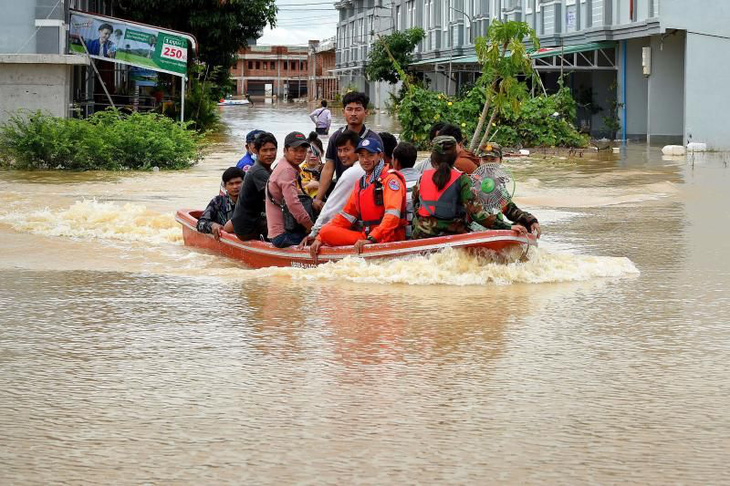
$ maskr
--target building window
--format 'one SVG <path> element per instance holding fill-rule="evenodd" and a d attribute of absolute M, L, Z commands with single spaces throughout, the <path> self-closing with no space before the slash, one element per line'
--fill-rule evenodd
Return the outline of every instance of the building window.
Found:
<path fill-rule="evenodd" d="M 251 70 L 253 69 L 253 61 L 250 61 L 249 59 L 248 64 L 248 69 Z"/>
<path fill-rule="evenodd" d="M 258 70 L 260 69 L 260 61 L 256 61 L 255 64 L 255 69 Z"/>
<path fill-rule="evenodd" d="M 407 5 L 407 12 L 408 16 L 407 25 L 408 28 L 412 28 L 415 27 L 415 9 L 414 0 L 410 0 Z"/>
<path fill-rule="evenodd" d="M 400 6 L 397 6 L 395 12 L 395 29 L 397 30 L 401 30 L 401 10 Z"/>
<path fill-rule="evenodd" d="M 276 69 L 275 67 L 275 63 L 276 62 L 272 61 L 270 63 L 270 68 L 271 70 L 275 70 Z"/>
<path fill-rule="evenodd" d="M 268 69 L 268 63 L 265 61 L 262 62 L 263 66 L 263 69 L 266 70 Z"/>

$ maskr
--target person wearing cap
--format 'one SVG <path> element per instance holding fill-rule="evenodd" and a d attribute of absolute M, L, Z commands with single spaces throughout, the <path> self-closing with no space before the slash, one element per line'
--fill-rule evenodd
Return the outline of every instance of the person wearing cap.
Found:
<path fill-rule="evenodd" d="M 457 143 L 457 158 L 454 165 L 454 168 L 466 174 L 471 174 L 480 166 L 480 159 L 475 155 L 463 146 L 464 138 L 461 130 L 458 126 L 451 124 L 446 124 L 439 130 L 438 135 L 444 135 L 454 137 Z"/>
<path fill-rule="evenodd" d="M 249 132 L 246 136 L 246 145 L 245 143 L 246 152 L 242 158 L 238 162 L 235 167 L 237 167 L 245 172 L 247 172 L 255 162 L 258 156 L 256 152 L 254 142 L 256 137 L 265 131 L 256 129 Z"/>
<path fill-rule="evenodd" d="M 362 139 L 376 139 L 382 144 L 380 136 L 365 126 L 364 122 L 368 114 L 369 97 L 365 93 L 359 92 L 349 92 L 342 98 L 343 112 L 347 125 L 338 129 L 330 137 L 325 157 L 325 163 L 320 178 L 320 187 L 314 201 L 314 208 L 321 212 L 333 181 L 340 178 L 349 167 L 344 164 L 338 154 L 337 138 L 344 132 L 348 130 L 353 131 Z"/>
<path fill-rule="evenodd" d="M 501 212 L 496 216 L 503 222 L 505 218 L 514 223 L 524 226 L 530 233 L 534 234 L 537 238 L 541 238 L 541 227 L 536 217 L 530 213 L 519 208 L 511 199 L 508 204 L 503 207 Z M 488 163 L 494 163 L 501 164 L 503 159 L 503 154 L 502 147 L 496 143 L 491 142 L 481 147 L 481 162 L 485 164 Z"/>
<path fill-rule="evenodd" d="M 487 213 L 473 191 L 471 179 L 465 174 L 454 168 L 458 153 L 458 144 L 455 137 L 440 135 L 433 140 L 434 147 L 431 156 L 431 168 L 424 171 L 419 181 L 413 189 L 412 198 L 415 215 L 414 216 L 412 238 L 415 239 L 465 233 L 469 231 L 469 218 L 486 228 L 499 229 L 511 229 L 522 234 L 527 234 L 526 228 L 520 225 L 510 225 L 498 219 L 496 215 Z"/>
<path fill-rule="evenodd" d="M 310 143 L 305 135 L 299 132 L 291 132 L 285 137 L 284 152 L 284 157 L 279 160 L 270 177 L 266 189 L 266 214 L 269 238 L 275 247 L 282 248 L 297 245 L 306 237 L 313 224 L 313 214 L 311 208 L 311 198 L 304 192 L 299 174 L 299 166 L 306 158 Z"/>
<path fill-rule="evenodd" d="M 314 241 L 322 227 L 328 223 L 340 212 L 347 202 L 356 184 L 365 173 L 360 164 L 358 158 L 356 151 L 359 141 L 357 133 L 347 130 L 338 137 L 336 142 L 338 155 L 343 164 L 349 167 L 336 182 L 335 187 L 328 197 L 323 208 L 319 214 L 309 235 L 300 245 L 302 249 Z"/>
<path fill-rule="evenodd" d="M 363 139 L 358 143 L 357 152 L 360 164 L 365 173 L 355 186 L 348 201 L 340 212 L 327 224 L 322 229 L 309 250 L 315 260 L 321 245 L 338 246 L 353 245 L 358 255 L 367 244 L 405 240 L 406 212 L 406 184 L 401 173 L 391 169 L 383 162 L 383 146 L 379 140 Z"/>

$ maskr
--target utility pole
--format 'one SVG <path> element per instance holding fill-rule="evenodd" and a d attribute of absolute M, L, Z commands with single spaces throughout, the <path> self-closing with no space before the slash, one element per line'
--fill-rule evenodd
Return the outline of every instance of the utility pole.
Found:
<path fill-rule="evenodd" d="M 451 28 L 453 21 L 449 20 L 448 27 L 447 31 L 448 31 L 450 39 L 450 47 L 449 66 L 449 70 L 447 82 L 447 95 L 450 95 L 450 89 L 452 78 L 452 69 L 453 51 L 454 47 L 453 42 L 453 35 L 451 31 Z M 464 12 L 458 9 L 453 7 L 449 7 L 450 9 L 462 14 L 468 19 L 470 27 L 470 37 L 469 41 L 471 42 L 472 20 L 470 16 Z M 451 16 L 449 13 L 449 17 Z"/>

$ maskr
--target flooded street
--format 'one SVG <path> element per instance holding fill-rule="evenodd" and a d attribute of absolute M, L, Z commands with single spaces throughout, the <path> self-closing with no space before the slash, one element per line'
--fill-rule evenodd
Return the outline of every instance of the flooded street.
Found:
<path fill-rule="evenodd" d="M 234 261 L 185 248 L 173 212 L 179 208 L 202 208 L 217 193 L 221 172 L 241 158 L 245 133 L 254 128 L 270 129 L 281 142 L 290 130 L 311 130 L 306 105 L 226 107 L 227 135 L 196 168 L 174 173 L 0 173 L 0 484 L 435 484 L 534 483 L 551 484 L 729 484 L 730 308 L 730 172 L 727 154 L 663 159 L 660 149 L 633 144 L 619 154 L 588 154 L 574 158 L 534 156 L 507 161 L 517 180 L 517 204 L 538 216 L 545 236 L 529 262 L 502 266 L 454 251 L 404 261 L 369 263 L 354 259 L 313 269 L 247 269 Z M 395 129 L 385 114 L 369 120 L 378 129 Z"/>

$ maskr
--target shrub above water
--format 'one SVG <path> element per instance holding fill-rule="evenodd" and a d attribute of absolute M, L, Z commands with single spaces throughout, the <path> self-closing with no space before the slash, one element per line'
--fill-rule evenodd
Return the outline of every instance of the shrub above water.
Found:
<path fill-rule="evenodd" d="M 123 115 L 112 109 L 95 114 L 86 120 L 58 118 L 39 112 L 20 112 L 15 114 L 4 124 L 0 126 L 0 166 L 19 170 L 45 169 L 88 170 L 149 170 L 156 166 L 162 169 L 182 169 L 190 167 L 200 159 L 201 136 L 169 118 L 156 114 L 139 114 Z"/>

